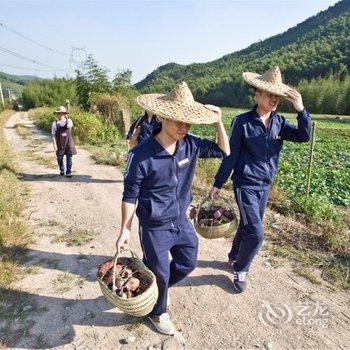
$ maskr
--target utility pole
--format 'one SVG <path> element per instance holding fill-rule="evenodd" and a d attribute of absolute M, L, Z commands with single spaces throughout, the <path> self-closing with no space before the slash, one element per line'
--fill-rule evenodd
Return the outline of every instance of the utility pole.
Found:
<path fill-rule="evenodd" d="M 5 106 L 3 94 L 1 82 L 0 83 L 0 94 L 3 107 Z"/>
<path fill-rule="evenodd" d="M 69 115 L 70 112 L 70 100 L 68 99 L 66 99 L 67 109 Z"/>
<path fill-rule="evenodd" d="M 7 89 L 10 102 L 11 104 L 12 100 L 11 89 Z"/>
<path fill-rule="evenodd" d="M 315 139 L 315 133 L 316 123 L 314 122 L 312 122 L 312 127 L 311 144 L 309 154 L 308 170 L 307 177 L 306 196 L 307 197 L 309 197 L 310 187 L 311 177 L 311 173 L 313 162 L 313 158 Z"/>

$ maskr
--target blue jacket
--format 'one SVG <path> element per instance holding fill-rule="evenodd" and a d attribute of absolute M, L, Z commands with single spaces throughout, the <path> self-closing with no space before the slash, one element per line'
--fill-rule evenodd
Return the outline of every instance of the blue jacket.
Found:
<path fill-rule="evenodd" d="M 231 151 L 230 155 L 224 158 L 218 171 L 215 177 L 214 187 L 221 188 L 234 170 L 232 178 L 235 187 L 243 187 L 258 190 L 264 190 L 270 186 L 276 174 L 281 151 L 284 140 L 296 142 L 306 142 L 310 140 L 311 120 L 310 115 L 305 109 L 297 115 L 297 126 L 292 125 L 282 116 L 272 111 L 270 124 L 268 129 L 266 129 L 257 112 L 256 113 L 256 105 L 252 110 L 238 116 L 233 120 L 230 139 L 230 147 Z"/>
<path fill-rule="evenodd" d="M 136 213 L 139 219 L 140 225 L 149 228 L 167 229 L 175 226 L 179 223 L 186 219 L 186 211 L 192 199 L 191 187 L 195 169 L 196 162 L 198 158 L 221 158 L 225 155 L 215 143 L 205 139 L 201 139 L 192 135 L 187 135 L 185 138 L 179 141 L 174 155 L 170 155 L 157 141 L 154 136 L 137 145 L 129 154 L 128 163 L 124 175 L 124 183 L 123 202 L 134 203 L 138 200 Z"/>

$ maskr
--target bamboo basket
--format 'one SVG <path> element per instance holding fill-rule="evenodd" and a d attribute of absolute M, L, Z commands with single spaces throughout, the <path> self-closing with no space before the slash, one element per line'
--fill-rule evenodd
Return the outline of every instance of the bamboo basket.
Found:
<path fill-rule="evenodd" d="M 104 275 L 102 276 L 98 276 L 98 281 L 102 292 L 108 301 L 117 307 L 122 311 L 127 314 L 140 317 L 149 314 L 152 310 L 158 298 L 158 290 L 155 276 L 136 255 L 132 250 L 128 249 L 133 257 L 118 257 L 117 252 L 112 260 L 114 260 L 113 271 L 113 291 L 109 289 L 105 282 L 103 280 Z M 134 271 L 138 270 L 137 276 L 140 280 L 140 282 L 148 285 L 148 288 L 141 294 L 135 297 L 128 299 L 123 298 L 116 293 L 115 278 L 115 269 L 117 261 L 121 264 L 126 265 Z"/>
<path fill-rule="evenodd" d="M 205 202 L 209 200 L 209 197 L 205 197 L 199 205 L 196 215 L 193 221 L 194 227 L 197 233 L 201 236 L 207 239 L 214 239 L 231 236 L 238 227 L 238 221 L 237 216 L 233 208 L 229 203 L 227 199 L 225 200 L 230 207 L 236 217 L 231 221 L 227 223 L 216 226 L 203 226 L 199 225 L 198 221 L 198 215 L 200 210 Z"/>

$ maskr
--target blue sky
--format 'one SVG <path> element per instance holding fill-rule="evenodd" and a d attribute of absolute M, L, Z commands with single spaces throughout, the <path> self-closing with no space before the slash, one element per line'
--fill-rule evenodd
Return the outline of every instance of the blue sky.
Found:
<path fill-rule="evenodd" d="M 72 47 L 85 47 L 87 53 L 92 53 L 101 65 L 109 69 L 111 76 L 125 67 L 132 70 L 135 83 L 159 66 L 171 62 L 186 64 L 194 62 L 206 62 L 244 48 L 253 43 L 284 31 L 336 3 L 337 1 L 218 1 L 48 1 L 0 1 L 0 22 L 28 37 L 44 45 L 69 54 Z M 7 49 L 53 67 L 69 69 L 69 56 L 60 55 L 37 46 L 19 37 L 0 25 L 0 47 Z M 30 74 L 42 77 L 65 76 L 66 72 L 54 71 L 35 71 L 34 68 L 41 69 L 46 68 L 15 57 L 0 51 L 0 71 L 15 74 Z M 84 51 L 75 51 L 75 60 L 82 60 L 85 56 Z M 6 66 L 4 64 L 25 68 L 19 69 Z"/>

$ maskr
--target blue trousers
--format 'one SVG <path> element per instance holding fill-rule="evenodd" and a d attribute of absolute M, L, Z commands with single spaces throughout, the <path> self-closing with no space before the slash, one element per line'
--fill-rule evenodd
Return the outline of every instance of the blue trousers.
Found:
<path fill-rule="evenodd" d="M 265 190 L 254 190 L 246 188 L 234 188 L 235 198 L 239 208 L 240 216 L 240 222 L 235 236 L 233 242 L 231 250 L 228 255 L 230 259 L 235 260 L 234 267 L 235 271 L 248 271 L 253 260 L 259 251 L 262 245 L 264 236 L 263 225 L 263 217 L 269 194 L 269 188 Z"/>
<path fill-rule="evenodd" d="M 66 173 L 68 175 L 72 174 L 71 173 L 72 165 L 72 155 L 66 155 Z M 63 159 L 64 157 L 64 155 L 57 155 L 57 162 L 59 166 L 60 172 L 62 174 L 64 174 L 65 172 L 65 168 Z"/>
<path fill-rule="evenodd" d="M 143 259 L 145 264 L 156 276 L 159 294 L 158 299 L 154 308 L 150 314 L 152 316 L 157 316 L 166 312 L 167 306 L 167 298 L 168 288 L 185 278 L 190 272 L 194 270 L 197 264 L 198 240 L 193 227 L 190 221 L 186 220 L 178 226 L 168 230 L 159 230 L 149 229 L 140 226 L 139 232 L 141 245 L 143 252 Z M 172 262 L 169 258 L 169 250 L 172 257 Z"/>

